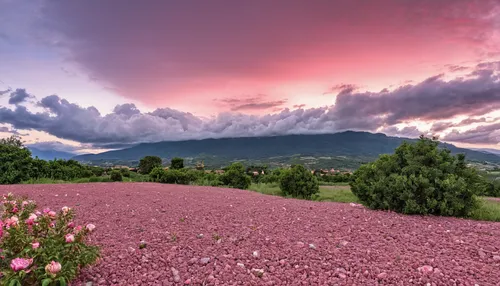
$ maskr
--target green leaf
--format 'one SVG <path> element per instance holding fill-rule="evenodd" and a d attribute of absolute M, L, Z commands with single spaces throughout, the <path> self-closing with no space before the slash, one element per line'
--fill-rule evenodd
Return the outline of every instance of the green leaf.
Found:
<path fill-rule="evenodd" d="M 60 286 L 66 286 L 67 285 L 66 280 L 64 277 L 60 277 L 59 280 Z"/>
<path fill-rule="evenodd" d="M 46 278 L 42 280 L 42 286 L 46 286 L 50 285 L 50 284 L 52 281 L 52 279 L 50 278 Z"/>

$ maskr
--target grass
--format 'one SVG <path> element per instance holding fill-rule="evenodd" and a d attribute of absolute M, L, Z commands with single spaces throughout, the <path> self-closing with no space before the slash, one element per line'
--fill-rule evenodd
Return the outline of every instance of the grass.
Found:
<path fill-rule="evenodd" d="M 361 203 L 345 184 L 339 184 L 320 187 L 320 193 L 312 200 L 319 201 L 335 202 L 346 203 Z M 492 201 L 482 197 L 480 199 L 480 205 L 478 209 L 474 211 L 469 219 L 500 222 L 500 201 Z M 261 193 L 269 195 L 283 196 L 278 184 L 274 183 L 266 184 L 260 183 L 258 184 L 252 184 L 249 189 Z"/>

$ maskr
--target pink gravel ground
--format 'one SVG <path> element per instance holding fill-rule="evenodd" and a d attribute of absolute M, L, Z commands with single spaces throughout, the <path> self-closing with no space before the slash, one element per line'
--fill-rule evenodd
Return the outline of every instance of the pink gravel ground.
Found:
<path fill-rule="evenodd" d="M 167 185 L 147 183 L 99 183 L 91 184 L 0 186 L 1 193 L 27 194 L 42 206 L 59 208 L 65 205 L 75 208 L 79 221 L 97 224 L 94 241 L 102 246 L 103 259 L 99 264 L 83 271 L 75 285 L 84 285 L 88 280 L 99 285 L 183 285 L 188 282 L 192 285 L 477 285 L 500 285 L 500 223 L 483 222 L 451 218 L 408 216 L 387 212 L 373 211 L 348 204 L 303 201 L 263 195 L 248 191 L 203 187 Z M 147 243 L 147 248 L 139 249 L 141 239 Z"/>

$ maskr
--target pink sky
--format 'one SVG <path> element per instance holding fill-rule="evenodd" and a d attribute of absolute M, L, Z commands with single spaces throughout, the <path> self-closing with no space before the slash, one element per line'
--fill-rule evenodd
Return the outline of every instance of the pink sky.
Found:
<path fill-rule="evenodd" d="M 128 1 L 38 1 L 31 5 L 14 1 L 0 0 L 0 14 L 7 24 L 0 27 L 0 54 L 6 56 L 0 69 L 0 88 L 25 88 L 39 99 L 53 94 L 84 107 L 94 106 L 104 114 L 111 113 L 115 105 L 130 102 L 146 113 L 164 107 L 191 113 L 203 119 L 227 112 L 258 116 L 301 108 L 309 109 L 335 105 L 340 84 L 357 86 L 351 95 L 367 92 L 393 91 L 403 85 L 416 85 L 433 76 L 444 74 L 441 80 L 445 83 L 474 71 L 479 63 L 494 62 L 500 60 L 500 5 L 498 1 L 443 0 L 439 1 L 382 0 L 372 1 L 351 0 L 277 1 L 258 0 L 246 2 L 224 0 L 204 1 Z M 457 120 L 461 115 L 474 113 L 478 117 L 497 118 L 498 108 L 489 109 L 481 114 L 459 107 L 454 109 L 457 113 L 426 121 L 416 115 L 388 126 L 386 122 L 374 131 L 386 130 L 390 127 L 414 126 L 422 130 L 436 122 Z M 444 136 L 454 130 L 464 132 L 477 126 L 452 126 L 442 132 Z M 473 143 L 491 147 L 499 143 L 495 137 L 487 141 Z M 484 77 L 495 84 L 498 70 L 494 67 L 494 77 Z M 38 108 L 34 99 L 28 108 L 34 112 Z M 499 97 L 487 97 L 495 107 Z M 5 95 L 0 105 L 9 106 Z M 75 140 L 52 134 L 60 139 Z M 464 83 L 461 88 L 466 89 L 471 85 Z M 449 93 L 454 88 L 442 89 Z M 46 133 L 44 128 L 35 129 Z M 484 108 L 476 104 L 474 108 Z"/>

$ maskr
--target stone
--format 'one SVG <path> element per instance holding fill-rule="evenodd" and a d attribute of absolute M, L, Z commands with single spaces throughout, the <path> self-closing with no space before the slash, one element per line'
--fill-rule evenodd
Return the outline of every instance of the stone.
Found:
<path fill-rule="evenodd" d="M 208 264 L 210 262 L 210 258 L 208 257 L 203 257 L 205 258 L 201 258 L 200 261 L 201 264 L 204 265 Z"/>
<path fill-rule="evenodd" d="M 378 280 L 379 279 L 384 279 L 389 275 L 385 272 L 383 272 L 377 275 Z"/>

